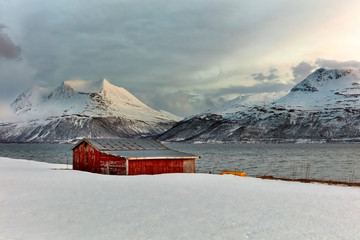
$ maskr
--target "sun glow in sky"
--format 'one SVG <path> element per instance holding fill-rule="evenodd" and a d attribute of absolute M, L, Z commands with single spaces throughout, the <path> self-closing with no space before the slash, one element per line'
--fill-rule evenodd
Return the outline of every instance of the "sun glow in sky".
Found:
<path fill-rule="evenodd" d="M 307 0 L 299 1 L 277 0 L 227 0 L 223 1 L 201 0 L 167 1 L 163 0 L 149 1 L 140 0 L 78 1 L 62 0 L 56 1 L 24 0 L 0 1 L 0 106 L 5 106 L 12 102 L 21 92 L 34 85 L 45 87 L 56 87 L 63 81 L 76 78 L 95 81 L 105 77 L 114 84 L 126 88 L 137 97 L 151 107 L 168 111 L 183 116 L 203 111 L 241 94 L 279 91 L 288 90 L 318 67 L 344 67 L 349 66 L 360 67 L 360 13 L 360 0 Z M 2 110 L 0 117 L 9 111 Z"/>

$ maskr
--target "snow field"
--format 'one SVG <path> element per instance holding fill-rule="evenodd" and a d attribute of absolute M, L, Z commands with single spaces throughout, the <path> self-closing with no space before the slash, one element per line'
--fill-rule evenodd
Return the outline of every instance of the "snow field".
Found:
<path fill-rule="evenodd" d="M 109 176 L 69 170 L 51 170 L 55 168 L 63 168 L 67 166 L 21 160 L 0 158 L 0 239 L 157 239 L 360 239 L 360 188 L 264 180 L 252 178 L 243 178 L 230 175 L 188 174 L 169 174 L 149 176 Z"/>

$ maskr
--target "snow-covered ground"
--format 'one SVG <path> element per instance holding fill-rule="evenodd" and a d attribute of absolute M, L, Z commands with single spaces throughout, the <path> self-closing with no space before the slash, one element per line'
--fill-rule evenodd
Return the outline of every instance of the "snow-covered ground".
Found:
<path fill-rule="evenodd" d="M 228 175 L 192 174 L 169 174 L 150 176 L 108 176 L 70 170 L 52 170 L 66 166 L 22 160 L 0 158 L 0 239 L 37 239 L 149 239 L 360 239 L 360 188 L 275 181 L 250 178 L 244 178 Z"/>

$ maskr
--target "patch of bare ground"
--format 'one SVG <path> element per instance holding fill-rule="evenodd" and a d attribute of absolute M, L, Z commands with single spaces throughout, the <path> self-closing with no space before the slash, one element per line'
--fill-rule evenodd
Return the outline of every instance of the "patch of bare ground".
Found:
<path fill-rule="evenodd" d="M 312 183 L 317 183 L 333 185 L 342 185 L 349 186 L 360 187 L 360 183 L 351 182 L 341 181 L 324 180 L 308 179 L 296 179 L 286 178 L 282 178 L 271 176 L 259 176 L 255 178 L 274 180 L 289 181 L 295 182 Z"/>

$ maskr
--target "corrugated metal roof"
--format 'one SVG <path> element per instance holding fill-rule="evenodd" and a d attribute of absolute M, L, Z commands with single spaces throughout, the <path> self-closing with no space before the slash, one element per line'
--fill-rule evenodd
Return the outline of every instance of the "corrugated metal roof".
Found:
<path fill-rule="evenodd" d="M 169 149 L 163 145 L 159 142 L 155 140 L 151 139 L 126 139 L 122 138 L 116 139 L 90 139 L 84 138 L 72 147 L 73 150 L 77 146 L 84 141 L 91 145 L 95 148 L 100 151 L 117 151 L 142 150 L 152 150 Z"/>
<path fill-rule="evenodd" d="M 105 153 L 126 158 L 130 160 L 145 159 L 176 159 L 197 158 L 199 157 L 191 154 L 176 151 L 172 150 L 162 149 L 164 150 L 149 150 L 129 151 L 102 151 Z"/>
<path fill-rule="evenodd" d="M 72 149 L 76 148 L 78 145 L 84 141 L 91 145 L 99 151 L 103 152 L 107 154 L 123 157 L 131 160 L 142 159 L 171 159 L 178 158 L 176 159 L 193 158 L 199 158 L 198 156 L 190 154 L 172 150 L 168 148 L 159 142 L 155 140 L 151 139 L 125 139 L 121 138 L 117 139 L 88 139 L 84 138 L 72 147 Z"/>
<path fill-rule="evenodd" d="M 141 150 L 150 150 L 167 149 L 166 147 L 161 144 L 161 143 L 151 139 L 86 139 L 90 142 L 99 150 L 115 151 L 118 150 L 122 151 Z"/>

